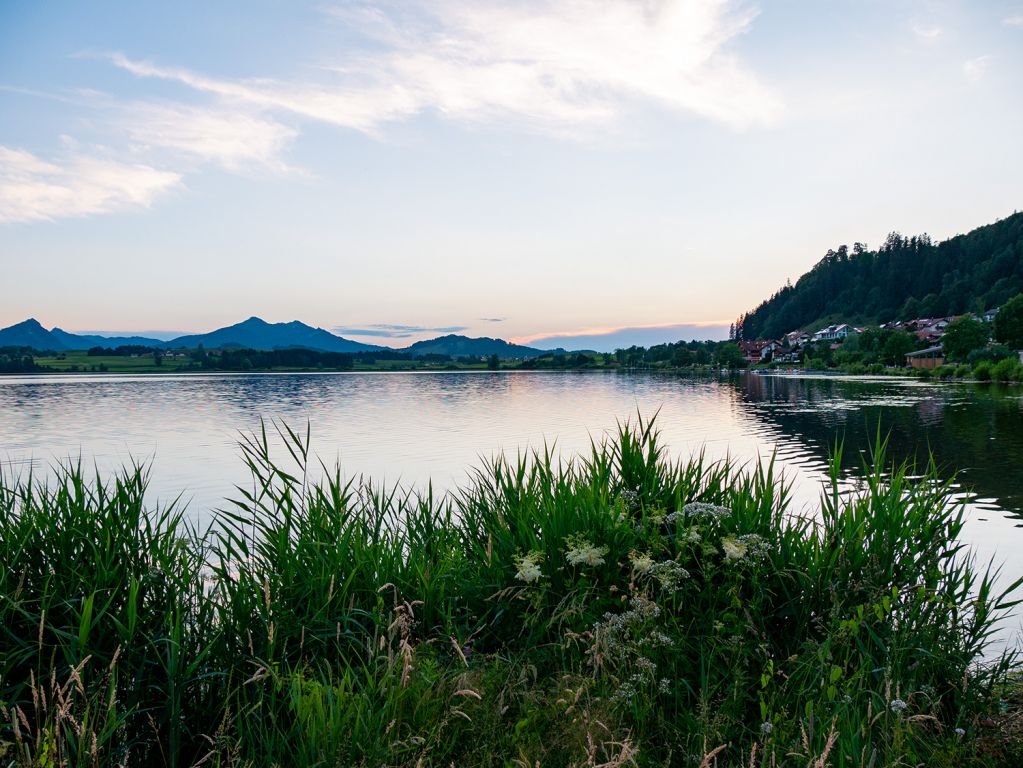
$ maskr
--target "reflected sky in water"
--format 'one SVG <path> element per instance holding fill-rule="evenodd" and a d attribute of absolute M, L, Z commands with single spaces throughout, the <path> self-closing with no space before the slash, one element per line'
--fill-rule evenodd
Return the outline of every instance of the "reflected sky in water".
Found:
<path fill-rule="evenodd" d="M 486 457 L 554 443 L 563 455 L 582 451 L 622 419 L 657 413 L 663 440 L 676 456 L 685 456 L 702 449 L 710 456 L 746 460 L 774 453 L 792 487 L 796 507 L 815 502 L 835 437 L 844 438 L 847 479 L 854 482 L 858 463 L 880 426 L 891 433 L 891 454 L 897 458 L 933 456 L 946 474 L 956 474 L 970 503 L 968 535 L 980 558 L 996 557 L 1005 563 L 1006 575 L 1023 575 L 1023 559 L 1015 554 L 1023 543 L 1023 389 L 884 379 L 745 375 L 728 379 L 691 378 L 662 374 L 497 372 L 453 373 L 407 373 L 0 377 L 0 461 L 14 471 L 43 471 L 56 460 L 80 456 L 105 472 L 133 458 L 152 462 L 151 497 L 167 501 L 182 492 L 194 517 L 203 519 L 248 478 L 237 445 L 241 432 L 259 429 L 260 419 L 281 419 L 302 430 L 310 422 L 314 453 L 329 464 L 339 459 L 347 477 L 364 474 L 374 479 L 444 489 L 462 481 Z"/>

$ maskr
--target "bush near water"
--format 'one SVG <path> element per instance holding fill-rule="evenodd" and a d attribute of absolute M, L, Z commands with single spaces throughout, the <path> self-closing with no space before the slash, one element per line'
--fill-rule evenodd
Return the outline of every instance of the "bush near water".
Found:
<path fill-rule="evenodd" d="M 666 458 L 652 424 L 640 421 L 569 465 L 547 452 L 489 464 L 444 498 L 342 480 L 339 468 L 311 467 L 307 438 L 282 427 L 287 463 L 277 461 L 265 430 L 241 445 L 253 479 L 208 530 L 195 530 L 179 505 L 145 506 L 146 469 L 135 465 L 108 479 L 89 476 L 79 464 L 61 467 L 55 481 L 5 475 L 0 494 L 0 766 L 16 766 L 781 766 L 1020 765 L 1023 752 L 1005 723 L 1014 656 L 990 648 L 996 621 L 1013 606 L 1012 591 L 994 591 L 994 574 L 973 562 L 959 541 L 965 513 L 932 467 L 889 466 L 880 438 L 857 493 L 840 493 L 836 455 L 830 487 L 812 516 L 789 509 L 787 490 L 771 462 L 752 465 Z"/>

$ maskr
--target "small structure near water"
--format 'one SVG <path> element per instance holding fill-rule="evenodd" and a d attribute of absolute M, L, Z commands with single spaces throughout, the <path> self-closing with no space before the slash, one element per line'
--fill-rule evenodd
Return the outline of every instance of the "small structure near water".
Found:
<path fill-rule="evenodd" d="M 942 346 L 938 345 L 905 354 L 907 365 L 913 368 L 920 369 L 932 369 L 944 364 L 945 360 Z"/>

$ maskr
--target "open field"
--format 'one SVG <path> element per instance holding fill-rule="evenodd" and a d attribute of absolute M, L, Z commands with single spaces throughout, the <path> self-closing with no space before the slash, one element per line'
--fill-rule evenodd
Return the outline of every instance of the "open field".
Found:
<path fill-rule="evenodd" d="M 1011 594 L 993 594 L 990 574 L 966 557 L 958 542 L 964 513 L 930 469 L 887 466 L 880 439 L 859 495 L 825 494 L 815 520 L 787 514 L 787 493 L 771 466 L 666 460 L 651 426 L 639 424 L 596 446 L 585 461 L 559 468 L 547 454 L 484 466 L 466 486 L 443 498 L 341 483 L 339 471 L 311 480 L 307 438 L 283 428 L 287 462 L 276 461 L 265 433 L 247 437 L 242 450 L 253 479 L 209 530 L 191 530 L 180 508 L 144 506 L 145 470 L 127 469 L 113 479 L 92 479 L 72 466 L 49 488 L 6 476 L 0 492 L 0 756 L 11 765 L 385 765 L 404 766 L 1017 765 L 1022 753 L 1005 721 L 1015 715 L 1009 685 L 1013 655 L 985 654 L 996 619 L 1012 605 Z"/>
<path fill-rule="evenodd" d="M 84 351 L 68 351 L 54 356 L 36 357 L 35 362 L 39 365 L 55 371 L 66 372 L 148 373 L 155 372 L 170 372 L 187 369 L 193 364 L 189 357 L 163 357 L 160 365 L 156 365 L 153 355 L 136 356 L 104 355 L 90 356 Z"/>

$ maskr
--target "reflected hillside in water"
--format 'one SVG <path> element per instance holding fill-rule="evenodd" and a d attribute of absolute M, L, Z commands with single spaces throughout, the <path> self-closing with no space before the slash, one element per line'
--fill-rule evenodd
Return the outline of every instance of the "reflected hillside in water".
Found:
<path fill-rule="evenodd" d="M 892 458 L 926 460 L 929 450 L 944 473 L 958 472 L 959 483 L 978 497 L 973 502 L 980 508 L 1005 510 L 1023 521 L 1023 388 L 994 385 L 949 384 L 873 378 L 780 376 L 746 374 L 732 383 L 745 414 L 762 422 L 763 429 L 777 436 L 779 454 L 812 452 L 822 465 L 828 460 L 836 436 L 845 438 L 844 467 L 854 472 L 860 465 L 860 453 L 870 445 L 879 424 L 884 432 L 890 432 L 889 451 Z"/>

